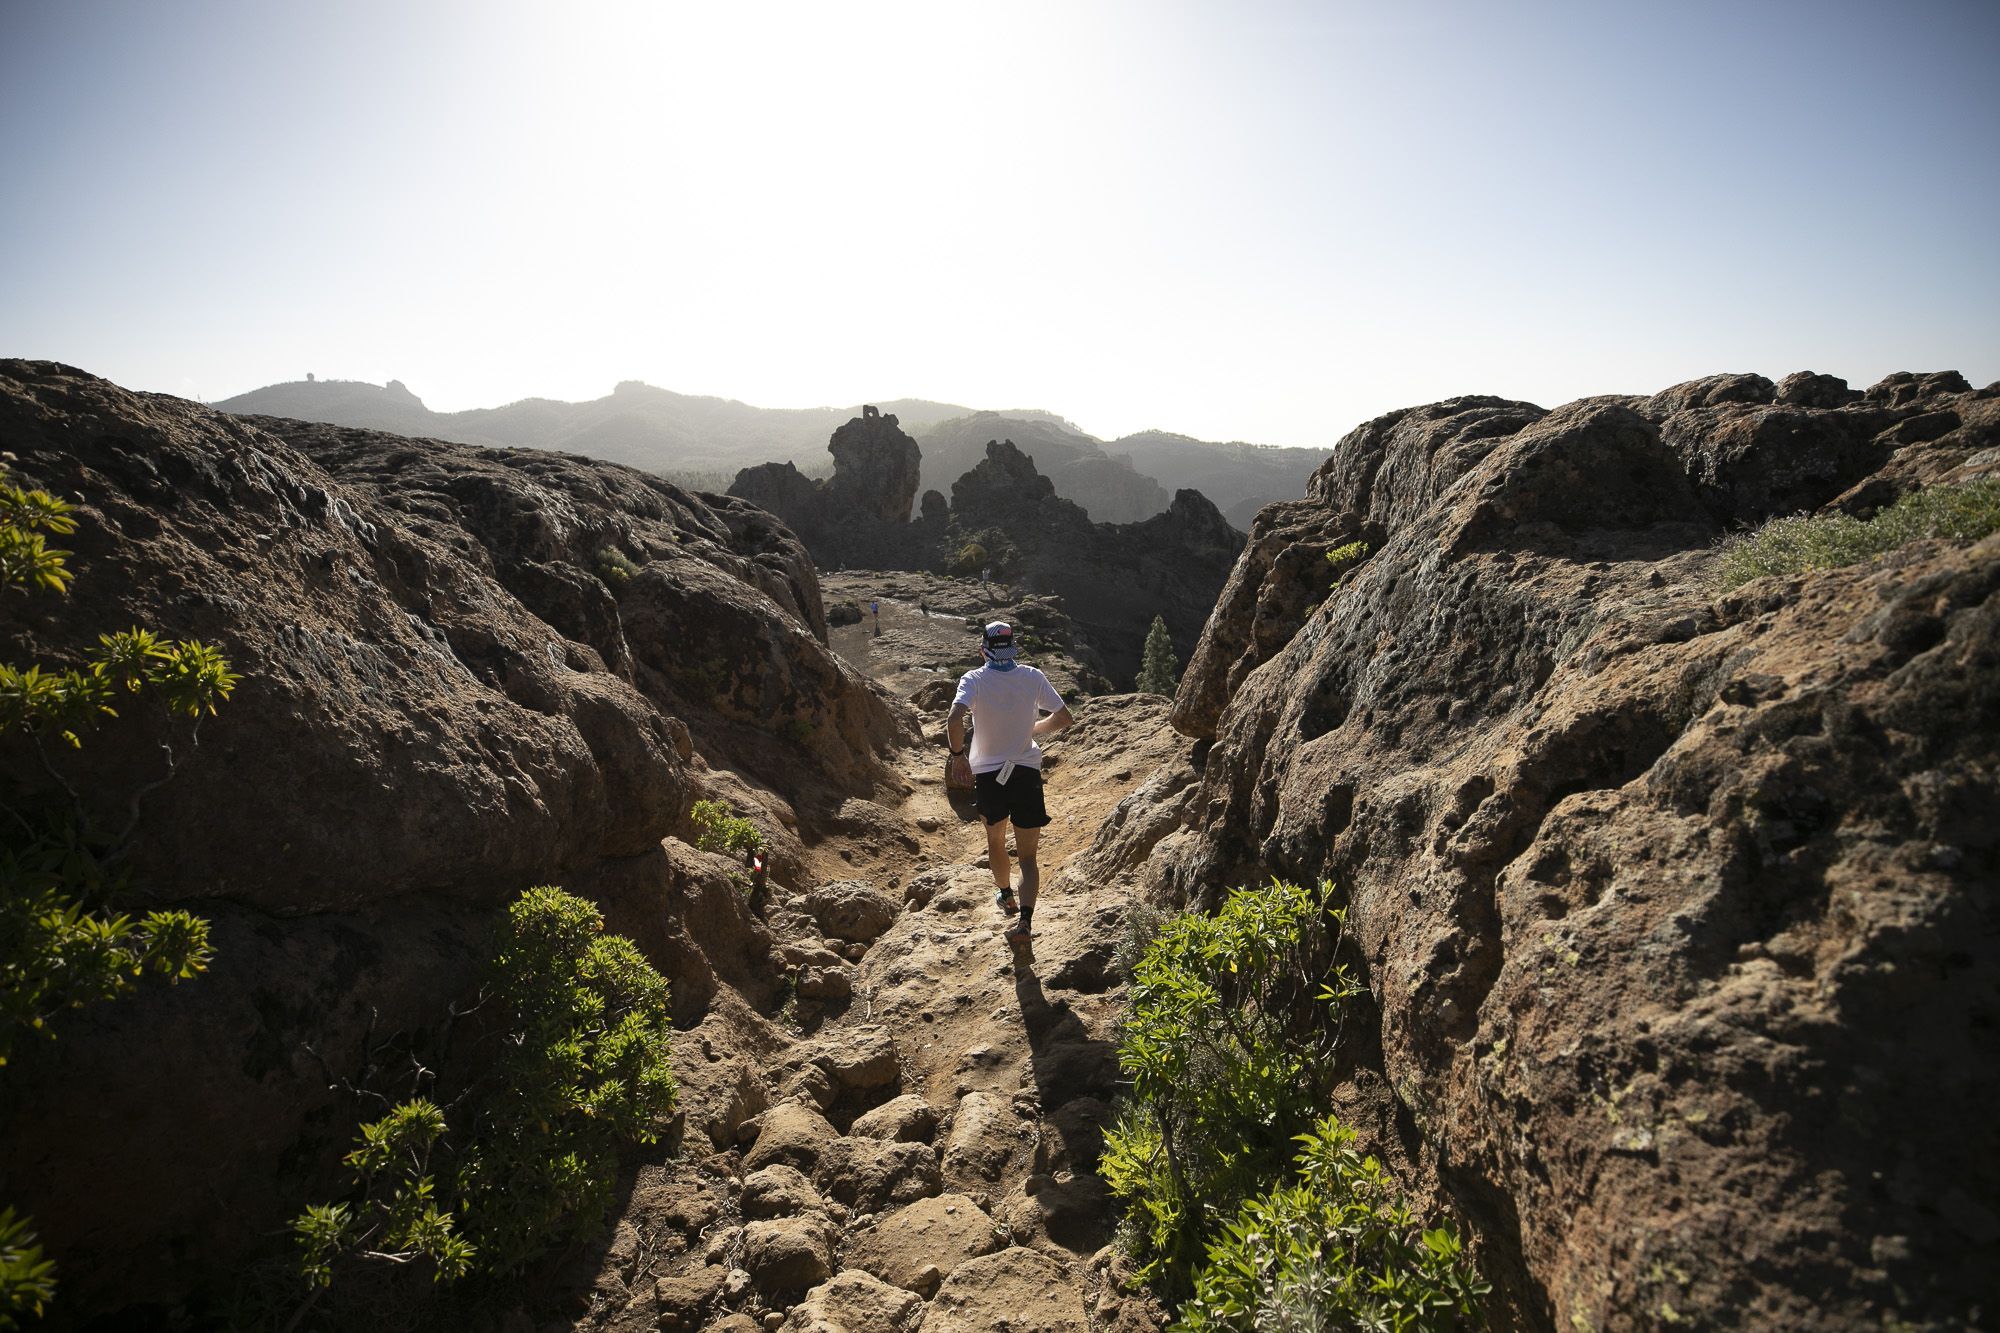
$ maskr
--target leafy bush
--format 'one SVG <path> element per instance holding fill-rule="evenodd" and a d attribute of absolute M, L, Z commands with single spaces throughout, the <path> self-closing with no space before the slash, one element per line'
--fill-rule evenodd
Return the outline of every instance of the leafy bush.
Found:
<path fill-rule="evenodd" d="M 764 837 L 749 820 L 736 816 L 730 806 L 720 801 L 702 800 L 694 803 L 690 817 L 696 832 L 695 845 L 701 850 L 721 853 L 734 857 L 744 857 L 764 850 Z M 798 739 L 802 742 L 812 734 L 808 731 Z"/>
<path fill-rule="evenodd" d="M 455 1278 L 469 1272 L 475 1252 L 472 1244 L 456 1233 L 452 1215 L 438 1210 L 429 1156 L 447 1129 L 444 1113 L 431 1102 L 421 1099 L 401 1104 L 382 1120 L 362 1126 L 360 1145 L 343 1159 L 355 1171 L 360 1193 L 358 1201 L 311 1205 L 293 1224 L 304 1252 L 300 1266 L 311 1284 L 323 1287 L 331 1283 L 336 1261 L 352 1251 L 400 1264 L 426 1258 L 432 1262 L 436 1280 Z"/>
<path fill-rule="evenodd" d="M 492 964 L 489 992 L 506 1014 L 504 1049 L 485 1095 L 463 1119 L 454 1171 L 433 1167 L 432 1154 L 451 1145 L 447 1114 L 425 1099 L 403 1102 L 382 1119 L 362 1126 L 359 1146 L 345 1158 L 355 1175 L 348 1200 L 309 1206 L 293 1223 L 308 1281 L 325 1287 L 341 1263 L 428 1261 L 436 1280 L 513 1271 L 556 1241 L 595 1228 L 611 1198 L 620 1147 L 655 1141 L 678 1096 L 669 1063 L 669 987 L 626 937 L 604 934 L 602 916 L 591 903 L 552 886 L 530 889 L 512 905 Z M 439 1180 L 449 1182 L 453 1211 L 441 1209 Z"/>
<path fill-rule="evenodd" d="M 10 1059 L 17 1033 L 49 1034 L 48 1021 L 60 1012 L 126 994 L 147 974 L 174 984 L 204 972 L 212 958 L 207 921 L 184 910 L 152 910 L 137 919 L 96 906 L 126 889 L 125 876 L 105 864 L 105 845 L 87 834 L 72 817 L 26 810 L 0 847 L 0 1067 Z"/>
<path fill-rule="evenodd" d="M 599 579 L 614 589 L 640 572 L 640 567 L 616 546 L 606 545 L 595 552 L 594 567 Z"/>
<path fill-rule="evenodd" d="M 217 649 L 197 641 L 166 642 L 149 630 L 137 628 L 99 636 L 100 651 L 79 665 L 60 669 L 0 663 L 0 734 L 27 738 L 55 794 L 36 791 L 19 773 L 8 772 L 0 787 L 7 831 L 0 838 L 0 1067 L 6 1064 L 20 1033 L 51 1035 L 49 1020 L 62 1011 L 123 994 L 148 974 L 172 983 L 204 972 L 211 958 L 206 921 L 182 910 L 153 910 L 136 919 L 111 909 L 127 883 L 118 865 L 145 793 L 173 776 L 173 753 L 168 751 L 166 775 L 131 795 L 128 826 L 114 837 L 102 836 L 85 821 L 82 801 L 49 760 L 42 741 L 52 735 L 77 748 L 87 729 L 117 712 L 128 696 L 142 693 L 164 705 L 170 717 L 191 719 L 190 744 L 197 740 L 200 721 L 230 694 L 238 679 Z M 73 579 L 66 551 L 48 546 L 48 538 L 74 532 L 73 507 L 46 492 L 14 486 L 0 466 L 0 592 L 66 594 Z M 42 1258 L 28 1220 L 0 1210 L 0 1327 L 11 1326 L 25 1311 L 39 1312 L 55 1291 L 54 1266 Z"/>
<path fill-rule="evenodd" d="M 1145 1277 L 1172 1299 L 1187 1292 L 1207 1235 L 1286 1166 L 1292 1138 L 1308 1126 L 1331 1078 L 1340 1009 L 1360 989 L 1345 967 L 1334 962 L 1342 913 L 1330 907 L 1331 885 L 1313 891 L 1274 880 L 1268 887 L 1233 890 L 1216 916 L 1184 915 L 1168 922 L 1145 949 L 1134 971 L 1131 1014 L 1121 1039 L 1118 1059 L 1133 1088 L 1107 1138 L 1100 1170 L 1111 1190 L 1128 1204 L 1128 1244 Z"/>
<path fill-rule="evenodd" d="M 1449 1225 L 1423 1230 L 1393 1180 L 1375 1159 L 1356 1152 L 1353 1132 L 1328 1115 L 1298 1139 L 1297 1179 L 1250 1199 L 1210 1246 L 1192 1297 L 1180 1307 L 1174 1333 L 1316 1333 L 1324 1329 L 1448 1330 L 1476 1314 L 1480 1298 L 1489 1290 L 1463 1255 L 1460 1241 Z"/>
<path fill-rule="evenodd" d="M 1357 540 L 1330 549 L 1325 554 L 1325 559 L 1344 575 L 1368 555 L 1370 548 L 1368 542 Z"/>
<path fill-rule="evenodd" d="M 1911 493 L 1867 521 L 1840 514 L 1813 516 L 1798 515 L 1772 520 L 1754 533 L 1725 542 L 1715 578 L 1718 589 L 1727 592 L 1759 577 L 1814 571 L 1863 562 L 1916 540 L 1932 538 L 1972 540 L 2000 530 L 2000 479 L 1985 479 L 1956 485 L 1931 487 Z"/>
<path fill-rule="evenodd" d="M 962 577 L 973 578 L 981 577 L 989 561 L 988 552 L 984 546 L 976 542 L 967 542 L 959 547 L 949 566 L 949 572 Z"/>
<path fill-rule="evenodd" d="M 509 1051 L 497 1070 L 498 1092 L 486 1101 L 477 1118 L 473 1150 L 460 1178 L 468 1221 L 488 1272 L 512 1270 L 556 1237 L 593 1228 L 610 1202 L 619 1149 L 626 1144 L 654 1142 L 678 1095 L 669 1063 L 669 985 L 625 936 L 603 934 L 603 917 L 591 903 L 553 887 L 531 889 L 513 905 L 493 970 L 495 992 L 511 1016 Z"/>
<path fill-rule="evenodd" d="M 11 1207 L 0 1208 L 0 1329 L 17 1327 L 17 1316 L 28 1312 L 39 1318 L 56 1290 L 54 1265 L 45 1258 L 29 1219 L 18 1216 Z"/>

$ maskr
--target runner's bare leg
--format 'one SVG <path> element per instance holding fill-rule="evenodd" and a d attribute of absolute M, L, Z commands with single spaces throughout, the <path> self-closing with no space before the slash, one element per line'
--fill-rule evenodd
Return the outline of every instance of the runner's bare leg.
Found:
<path fill-rule="evenodd" d="M 1007 847 L 1008 819 L 994 823 L 988 823 L 986 827 L 991 873 L 997 889 L 1003 893 L 1011 889 L 1011 869 L 1008 858 Z"/>
<path fill-rule="evenodd" d="M 1021 870 L 1021 881 L 1018 894 L 1022 912 L 1031 912 L 1037 900 L 1039 884 L 1039 870 L 1036 858 L 1041 828 L 1015 828 L 1015 843 Z"/>

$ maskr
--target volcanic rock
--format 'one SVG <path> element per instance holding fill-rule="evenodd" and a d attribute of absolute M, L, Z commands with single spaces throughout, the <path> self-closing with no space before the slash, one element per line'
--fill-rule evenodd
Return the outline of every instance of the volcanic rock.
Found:
<path fill-rule="evenodd" d="M 859 1234 L 850 1245 L 848 1263 L 894 1285 L 927 1296 L 965 1260 L 988 1254 L 1001 1246 L 991 1217 L 964 1194 L 947 1193 L 917 1201 L 882 1217 L 873 1228 Z"/>
<path fill-rule="evenodd" d="M 934 1193 L 939 1187 L 937 1158 L 926 1144 L 845 1136 L 825 1145 L 812 1180 L 825 1195 L 862 1214 L 877 1212 L 889 1205 L 907 1203 Z"/>
<path fill-rule="evenodd" d="M 866 1272 L 848 1269 L 808 1293 L 802 1302 L 790 1310 L 781 1328 L 784 1333 L 855 1333 L 859 1330 L 878 1330 L 882 1333 L 905 1333 L 916 1326 L 921 1313 L 921 1301 L 909 1292 L 883 1282 Z"/>
<path fill-rule="evenodd" d="M 1061 1269 L 1053 1259 L 1029 1249 L 1016 1247 L 964 1262 L 945 1281 L 933 1299 L 923 1327 L 927 1333 L 986 1333 L 1004 1326 L 1015 1333 L 1084 1333 L 1089 1325 L 1076 1289 L 1063 1282 Z"/>
<path fill-rule="evenodd" d="M 822 1219 L 810 1215 L 751 1222 L 743 1230 L 743 1264 L 759 1292 L 770 1298 L 800 1292 L 831 1277 L 834 1230 Z"/>
<path fill-rule="evenodd" d="M 121 854 L 138 906 L 186 906 L 210 919 L 216 962 L 201 978 L 57 1019 L 55 1043 L 17 1053 L 0 1104 L 9 1202 L 29 1212 L 64 1273 L 64 1317 L 81 1322 L 221 1291 L 308 1200 L 334 1196 L 364 1102 L 346 1092 L 392 1048 L 434 1061 L 454 1007 L 472 1005 L 503 905 L 532 884 L 557 883 L 588 895 L 671 979 L 676 1020 L 700 1021 L 723 987 L 767 986 L 769 937 L 728 883 L 727 865 L 680 844 L 700 754 L 818 788 L 826 808 L 881 776 L 879 756 L 909 739 L 910 715 L 827 652 L 815 574 L 799 542 L 762 510 L 616 467 L 537 451 L 488 451 L 274 419 L 230 417 L 174 398 L 130 393 L 65 366 L 0 361 L 0 418 L 14 479 L 77 504 L 71 596 L 10 600 L 0 613 L 8 662 L 76 663 L 106 631 L 132 625 L 217 645 L 243 680 L 201 728 L 133 703 L 50 762 L 100 828 L 128 831 Z M 729 1100 L 740 1065 L 695 1057 L 685 1075 L 726 1109 L 702 1129 L 726 1139 L 762 1091 Z M 0 756 L 10 780 L 58 788 L 17 739 Z M 682 664 L 708 651 L 729 659 L 699 698 Z"/>
<path fill-rule="evenodd" d="M 1976 904 L 2000 875 L 2000 694 L 2000 542 L 1915 544 L 1874 563 L 1711 591 L 1715 543 L 1727 533 L 1794 510 L 1866 513 L 1917 486 L 1991 469 L 1995 404 L 1950 374 L 1894 376 L 1857 398 L 1814 380 L 1717 375 L 1644 398 L 1594 398 L 1560 408 L 1463 398 L 1378 418 L 1344 438 L 1301 501 L 1261 515 L 1185 680 L 1174 722 L 1213 744 L 1196 752 L 1199 782 L 1148 785 L 1106 829 L 1090 855 L 1165 901 L 1211 903 L 1224 886 L 1278 876 L 1337 885 L 1370 990 L 1341 1105 L 1400 1175 L 1482 1236 L 1500 1324 L 1539 1328 L 1647 1326 L 1667 1307 L 1722 1325 L 1874 1327 L 1884 1315 L 1945 1327 L 1990 1304 L 1995 1249 L 1962 1201 L 2000 1195 L 2000 1141 L 1985 1127 L 1996 1090 L 1985 1035 L 1999 1017 L 2000 951 Z M 1336 569 L 1323 554 L 1357 540 L 1370 551 Z"/>

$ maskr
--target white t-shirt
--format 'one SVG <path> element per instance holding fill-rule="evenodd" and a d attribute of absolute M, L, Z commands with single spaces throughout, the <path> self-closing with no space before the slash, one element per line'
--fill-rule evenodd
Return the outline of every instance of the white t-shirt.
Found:
<path fill-rule="evenodd" d="M 973 713 L 974 730 L 969 759 L 973 774 L 997 771 L 1009 763 L 1039 770 L 1043 755 L 1031 732 L 1041 710 L 1054 713 L 1065 705 L 1045 674 L 1030 666 L 1017 665 L 1003 673 L 988 663 L 965 674 L 958 685 L 953 705 L 966 705 Z"/>

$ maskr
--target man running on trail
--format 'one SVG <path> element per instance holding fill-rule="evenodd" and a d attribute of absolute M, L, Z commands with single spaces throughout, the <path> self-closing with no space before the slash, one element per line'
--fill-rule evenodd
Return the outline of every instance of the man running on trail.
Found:
<path fill-rule="evenodd" d="M 1050 735 L 1072 724 L 1072 715 L 1046 676 L 1036 668 L 1019 663 L 1013 631 L 1004 621 L 986 625 L 981 653 L 985 664 L 962 676 L 945 726 L 955 774 L 962 781 L 970 770 L 978 809 L 986 822 L 990 867 L 996 887 L 995 902 L 1002 914 L 1020 913 L 1005 937 L 1017 949 L 1031 939 L 1032 915 L 1038 894 L 1039 870 L 1036 858 L 1040 829 L 1048 823 L 1040 769 L 1043 756 L 1035 737 Z M 1009 822 L 1013 825 L 1021 875 L 1018 898 L 1011 880 L 1006 845 Z M 966 751 L 964 720 L 969 713 L 974 723 L 969 756 Z"/>

